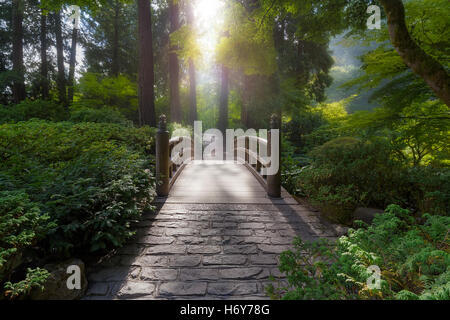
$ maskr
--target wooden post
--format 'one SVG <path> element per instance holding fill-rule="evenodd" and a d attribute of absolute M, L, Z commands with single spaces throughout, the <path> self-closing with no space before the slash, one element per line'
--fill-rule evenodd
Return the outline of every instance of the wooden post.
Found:
<path fill-rule="evenodd" d="M 194 137 L 192 137 L 191 142 L 191 160 L 192 162 L 195 158 L 195 152 L 193 151 L 195 151 L 194 147 L 195 149 L 194 142 Z"/>
<path fill-rule="evenodd" d="M 245 136 L 245 161 L 246 163 L 250 163 L 249 150 L 249 136 Z"/>
<path fill-rule="evenodd" d="M 277 155 L 279 158 L 279 168 L 278 172 L 274 175 L 267 175 L 267 192 L 269 197 L 277 198 L 281 198 L 281 133 L 280 131 L 278 145 L 279 143 L 279 154 Z M 271 118 L 271 129 L 280 129 L 280 125 L 278 117 L 274 114 Z M 268 138 L 268 155 L 272 156 L 271 149 L 272 143 L 275 143 L 275 141 L 272 141 L 272 135 L 269 131 Z"/>
<path fill-rule="evenodd" d="M 238 141 L 237 137 L 232 138 L 234 139 L 234 148 L 233 153 L 234 151 L 234 160 L 236 163 L 238 159 L 237 142 Z"/>
<path fill-rule="evenodd" d="M 169 193 L 169 156 L 169 133 L 167 130 L 166 115 L 161 115 L 159 119 L 159 128 L 156 135 L 156 167 L 157 189 L 157 195 L 161 197 L 167 197 Z"/>

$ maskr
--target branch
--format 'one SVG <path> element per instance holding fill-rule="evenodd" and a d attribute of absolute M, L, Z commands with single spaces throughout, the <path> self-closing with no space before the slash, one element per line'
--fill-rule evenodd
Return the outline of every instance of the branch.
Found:
<path fill-rule="evenodd" d="M 450 106 L 450 77 L 445 69 L 439 62 L 429 55 L 420 47 L 414 41 L 411 37 L 407 28 L 405 18 L 405 9 L 402 0 L 380 0 L 385 10 L 388 20 L 388 28 L 392 44 L 405 63 L 410 67 L 412 71 L 424 79 L 426 83 L 430 86 L 437 96 L 445 102 L 447 106 Z"/>
<path fill-rule="evenodd" d="M 267 10 L 266 11 L 261 20 L 259 27 L 259 29 L 261 28 L 264 21 L 268 13 L 272 10 L 274 6 L 277 1 L 278 0 L 273 0 L 271 4 Z"/>

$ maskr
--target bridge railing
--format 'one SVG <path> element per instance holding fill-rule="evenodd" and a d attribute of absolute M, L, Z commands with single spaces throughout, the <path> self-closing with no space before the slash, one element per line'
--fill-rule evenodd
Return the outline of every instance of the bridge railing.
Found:
<path fill-rule="evenodd" d="M 263 168 L 267 168 L 271 166 L 270 160 L 268 160 L 271 155 L 271 144 L 274 143 L 269 129 L 267 139 L 255 136 L 240 136 L 234 138 L 234 159 L 238 162 L 238 153 L 244 153 L 244 157 L 239 157 L 239 161 L 244 163 L 256 178 L 264 185 L 269 196 L 277 198 L 281 197 L 281 158 L 280 154 L 281 148 L 281 144 L 280 135 L 278 135 L 279 152 L 278 156 L 280 168 L 276 174 L 272 175 L 263 175 Z M 173 149 L 178 145 L 183 142 L 184 137 L 175 137 L 170 139 L 165 115 L 161 115 L 159 125 L 156 137 L 156 177 L 158 182 L 157 189 L 158 196 L 164 197 L 168 196 L 170 189 L 174 182 L 182 171 L 185 165 L 182 161 L 176 161 L 184 158 L 184 153 L 190 150 L 184 150 L 183 146 L 178 148 L 178 153 L 172 158 Z M 271 119 L 271 129 L 279 129 L 280 125 L 277 117 L 274 115 Z M 194 160 L 194 152 L 193 139 L 191 139 L 190 158 Z M 261 150 L 266 150 L 266 156 L 261 154 Z M 256 148 L 250 148 L 251 144 L 256 145 Z M 244 148 L 241 147 L 243 141 Z"/>
<path fill-rule="evenodd" d="M 271 147 L 274 142 L 272 138 L 271 132 L 269 129 L 267 139 L 260 137 L 248 135 L 236 137 L 234 139 L 234 159 L 238 161 L 238 152 L 244 153 L 244 157 L 239 157 L 239 159 L 265 187 L 268 195 L 271 197 L 277 198 L 281 197 L 281 144 L 280 135 L 278 135 L 278 153 L 279 165 L 280 167 L 278 171 L 275 175 L 267 175 L 263 174 L 264 170 L 268 168 L 272 165 L 270 160 L 272 149 Z M 271 129 L 279 129 L 280 127 L 278 116 L 274 115 L 271 118 Z M 238 145 L 244 145 L 244 148 L 243 148 Z M 266 154 L 260 152 L 264 150 Z M 238 144 L 240 140 L 242 144 Z"/>
<path fill-rule="evenodd" d="M 157 187 L 157 195 L 163 197 L 168 196 L 171 187 L 178 176 L 181 172 L 185 165 L 181 161 L 177 161 L 178 159 L 182 159 L 185 151 L 182 145 L 177 153 L 173 158 L 171 157 L 173 149 L 178 145 L 183 142 L 184 137 L 176 137 L 169 139 L 169 133 L 167 129 L 167 124 L 165 115 L 161 115 L 159 122 L 159 127 L 156 136 L 156 178 L 158 182 Z"/>

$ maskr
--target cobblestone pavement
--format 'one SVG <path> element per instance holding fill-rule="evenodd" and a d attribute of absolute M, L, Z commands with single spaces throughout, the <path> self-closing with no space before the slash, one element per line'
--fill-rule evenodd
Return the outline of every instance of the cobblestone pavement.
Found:
<path fill-rule="evenodd" d="M 335 238 L 335 233 L 331 227 L 319 220 L 317 212 L 313 212 L 300 205 L 286 204 L 186 204 L 167 203 L 160 204 L 158 213 L 145 214 L 139 225 L 137 236 L 115 255 L 95 268 L 88 271 L 89 288 L 85 299 L 267 299 L 264 288 L 269 282 L 269 275 L 274 276 L 279 284 L 284 284 L 283 276 L 277 268 L 277 260 L 280 253 L 290 247 L 294 236 L 299 236 L 305 240 L 313 240 L 320 237 Z"/>

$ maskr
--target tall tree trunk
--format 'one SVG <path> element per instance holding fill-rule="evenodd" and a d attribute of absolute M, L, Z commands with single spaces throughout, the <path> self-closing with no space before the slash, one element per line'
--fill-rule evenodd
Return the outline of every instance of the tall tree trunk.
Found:
<path fill-rule="evenodd" d="M 221 85 L 219 110 L 218 129 L 222 131 L 224 134 L 228 126 L 228 108 L 229 86 L 229 72 L 228 68 L 223 65 L 222 64 Z"/>
<path fill-rule="evenodd" d="M 119 25 L 120 11 L 121 7 L 120 6 L 120 2 L 116 0 L 115 2 L 114 15 L 114 19 L 113 26 L 114 30 L 112 51 L 113 49 L 112 56 L 112 67 L 111 72 L 113 76 L 117 77 L 119 74 L 119 33 L 120 23 Z"/>
<path fill-rule="evenodd" d="M 411 37 L 406 26 L 405 15 L 405 9 L 402 0 L 379 0 L 385 9 L 388 21 L 388 28 L 392 44 L 405 63 L 411 68 L 413 72 L 422 77 L 440 99 L 450 107 L 450 76 L 442 65 L 436 60 L 419 47 Z"/>
<path fill-rule="evenodd" d="M 40 38 L 41 46 L 40 50 L 41 62 L 40 72 L 41 78 L 41 93 L 42 99 L 49 99 L 49 88 L 48 73 L 47 50 L 48 45 L 47 44 L 47 18 L 45 14 L 41 11 L 40 32 Z"/>
<path fill-rule="evenodd" d="M 138 21 L 139 43 L 139 81 L 138 85 L 139 107 L 139 116 L 141 125 L 148 125 L 154 127 L 156 126 L 154 82 L 154 75 L 152 35 L 151 9 L 149 0 L 138 0 Z"/>
<path fill-rule="evenodd" d="M 170 99 L 171 121 L 181 123 L 181 108 L 179 88 L 179 63 L 177 54 L 175 51 L 178 49 L 177 46 L 170 45 L 169 54 L 169 77 L 170 87 L 169 89 Z M 179 7 L 178 0 L 169 0 L 170 31 L 171 34 L 177 31 L 180 27 L 179 22 Z"/>
<path fill-rule="evenodd" d="M 69 67 L 68 86 L 68 104 L 70 104 L 73 102 L 74 90 L 74 78 L 76 62 L 76 55 L 77 41 L 78 31 L 79 30 L 74 27 L 72 31 L 72 41 L 70 59 Z"/>
<path fill-rule="evenodd" d="M 250 106 L 250 93 L 251 89 L 250 86 L 251 80 L 250 76 L 244 74 L 243 77 L 243 88 L 242 97 L 241 118 L 241 123 L 247 128 L 249 128 L 249 123 L 248 110 Z"/>
<path fill-rule="evenodd" d="M 14 103 L 19 103 L 26 98 L 26 94 L 24 80 L 23 48 L 23 16 L 24 4 L 22 0 L 13 0 L 12 5 L 12 40 L 13 44 L 12 49 L 12 54 L 13 70 L 15 74 L 15 78 L 13 82 L 13 99 Z"/>
<path fill-rule="evenodd" d="M 64 51 L 62 34 L 61 17 L 61 13 L 57 11 L 54 15 L 55 31 L 56 44 L 57 58 L 57 67 L 58 71 L 57 76 L 57 84 L 59 100 L 63 105 L 67 106 L 66 82 L 65 79 L 64 55 Z"/>
<path fill-rule="evenodd" d="M 189 124 L 193 125 L 193 124 L 197 119 L 197 110 L 196 87 L 196 74 L 195 63 L 191 57 L 189 60 L 189 76 L 190 82 L 189 115 Z M 192 4 L 188 2 L 187 5 L 187 22 L 190 28 L 193 28 L 194 20 L 192 8 Z"/>
<path fill-rule="evenodd" d="M 189 114 L 189 119 L 191 126 L 197 119 L 197 109 L 196 88 L 196 73 L 194 61 L 191 57 L 189 60 L 189 68 L 190 90 L 190 97 L 189 101 L 190 105 Z"/>

